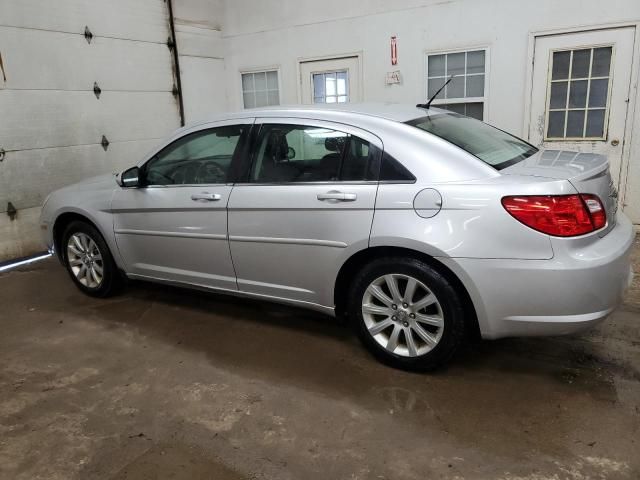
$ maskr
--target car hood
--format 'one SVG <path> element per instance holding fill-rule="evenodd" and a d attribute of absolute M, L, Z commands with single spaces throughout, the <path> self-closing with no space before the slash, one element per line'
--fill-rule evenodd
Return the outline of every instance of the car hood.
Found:
<path fill-rule="evenodd" d="M 512 175 L 520 175 L 535 176 L 547 178 L 573 180 L 580 180 L 585 176 L 589 176 L 596 175 L 605 171 L 608 167 L 607 157 L 603 155 L 560 150 L 545 150 L 543 149 L 526 159 L 500 171 L 501 174 Z"/>
<path fill-rule="evenodd" d="M 79 182 L 69 185 L 60 190 L 67 192 L 74 191 L 99 190 L 109 188 L 115 188 L 117 185 L 114 173 L 108 173 L 84 179 Z"/>

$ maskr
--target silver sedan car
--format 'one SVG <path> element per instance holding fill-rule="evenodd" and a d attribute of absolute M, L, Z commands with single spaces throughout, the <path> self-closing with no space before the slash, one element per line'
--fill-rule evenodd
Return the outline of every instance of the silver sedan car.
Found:
<path fill-rule="evenodd" d="M 119 174 L 96 177 L 51 193 L 43 206 L 41 222 L 47 246 L 56 253 L 80 290 L 100 298 L 114 293 L 125 278 L 162 282 L 291 304 L 349 318 L 367 349 L 384 362 L 404 369 L 425 370 L 447 362 L 468 333 L 492 339 L 508 336 L 568 334 L 593 325 L 612 312 L 631 280 L 630 251 L 634 237 L 633 225 L 617 208 L 617 196 L 606 158 L 598 155 L 538 149 L 524 141 L 474 119 L 438 109 L 388 104 L 351 105 L 336 108 L 293 107 L 242 111 L 181 129 L 136 165 Z"/>

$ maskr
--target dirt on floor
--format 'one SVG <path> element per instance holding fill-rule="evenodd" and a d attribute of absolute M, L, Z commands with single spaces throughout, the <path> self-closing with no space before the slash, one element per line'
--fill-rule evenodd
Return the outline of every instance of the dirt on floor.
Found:
<path fill-rule="evenodd" d="M 7 479 L 281 479 L 527 479 L 531 480 L 640 479 L 640 281 L 637 277 L 624 305 L 595 330 L 580 336 L 489 341 L 466 347 L 448 368 L 432 374 L 412 374 L 390 369 L 371 358 L 344 324 L 330 318 L 287 307 L 142 283 L 132 283 L 122 295 L 106 300 L 91 299 L 78 292 L 57 260 L 51 259 L 0 275 L 0 478 Z M 635 244 L 636 272 L 640 271 L 640 241 Z"/>

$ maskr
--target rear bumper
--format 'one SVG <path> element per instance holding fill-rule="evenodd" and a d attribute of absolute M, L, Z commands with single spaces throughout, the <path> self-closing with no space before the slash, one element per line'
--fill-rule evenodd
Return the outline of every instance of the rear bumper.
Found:
<path fill-rule="evenodd" d="M 466 284 L 476 309 L 483 338 L 496 338 L 516 336 L 561 335 L 585 330 L 604 319 L 618 306 L 633 277 L 630 261 L 630 254 L 635 236 L 632 223 L 621 213 L 615 227 L 603 238 L 591 237 L 572 239 L 552 239 L 554 258 L 547 260 L 483 259 L 451 259 L 445 263 L 460 274 L 461 280 Z"/>

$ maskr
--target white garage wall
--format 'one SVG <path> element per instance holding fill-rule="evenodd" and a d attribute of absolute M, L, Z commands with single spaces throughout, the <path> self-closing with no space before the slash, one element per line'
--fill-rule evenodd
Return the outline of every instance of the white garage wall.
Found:
<path fill-rule="evenodd" d="M 527 67 L 531 59 L 529 49 L 530 33 L 584 26 L 636 22 L 640 20 L 640 2 L 633 0 L 606 2 L 598 0 L 539 0 L 535 2 L 520 0 L 396 0 L 392 1 L 368 0 L 349 2 L 338 0 L 265 0 L 258 2 L 247 0 L 228 0 L 224 20 L 226 75 L 230 109 L 242 109 L 242 100 L 239 72 L 265 66 L 276 66 L 280 69 L 281 104 L 300 102 L 298 64 L 301 59 L 355 53 L 362 55 L 363 95 L 365 101 L 387 101 L 416 103 L 425 100 L 424 72 L 425 52 L 488 46 L 490 54 L 487 112 L 488 122 L 521 136 L 527 136 Z M 625 211 L 640 224 L 640 134 L 626 140 L 630 160 Z M 385 72 L 400 69 L 404 82 L 400 85 L 385 86 Z M 390 38 L 397 35 L 399 60 L 398 65 L 392 67 L 390 63 Z M 640 113 L 630 112 L 627 120 L 640 127 Z M 638 95 L 635 82 L 631 90 L 634 97 Z"/>

